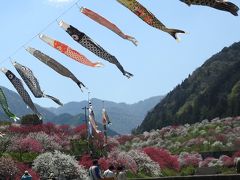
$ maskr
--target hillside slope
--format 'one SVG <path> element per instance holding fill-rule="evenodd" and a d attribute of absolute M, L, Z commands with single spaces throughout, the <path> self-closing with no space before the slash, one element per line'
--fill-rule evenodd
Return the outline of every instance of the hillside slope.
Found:
<path fill-rule="evenodd" d="M 213 56 L 208 60 L 199 68 L 195 70 L 192 74 L 173 90 L 158 104 L 155 107 L 152 111 L 148 113 L 141 125 L 136 130 L 136 132 L 148 131 L 152 129 L 158 129 L 170 125 L 175 125 L 198 122 L 204 119 L 210 119 L 217 117 L 235 116 L 240 114 L 240 41 L 227 48 L 226 47 L 220 52 Z"/>

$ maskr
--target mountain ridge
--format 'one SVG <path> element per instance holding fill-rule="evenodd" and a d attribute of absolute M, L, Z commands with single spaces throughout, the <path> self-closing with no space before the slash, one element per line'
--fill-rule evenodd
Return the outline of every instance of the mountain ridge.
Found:
<path fill-rule="evenodd" d="M 114 130 L 120 133 L 121 134 L 126 134 L 130 133 L 132 129 L 136 127 L 141 123 L 148 111 L 152 109 L 158 102 L 160 102 L 163 97 L 164 96 L 155 96 L 132 104 L 122 103 L 117 103 L 110 101 L 104 101 L 104 105 L 110 119 L 113 123 L 111 127 Z M 84 110 L 81 108 L 88 107 L 88 101 L 82 101 L 80 102 L 72 102 L 66 103 L 63 107 L 55 108 L 49 108 L 47 109 L 53 113 L 59 114 L 68 113 L 74 116 L 80 113 L 84 114 Z M 102 119 L 101 114 L 103 105 L 102 100 L 96 98 L 92 98 L 91 101 L 97 122 L 101 124 Z M 127 122 L 128 126 L 125 126 Z"/>

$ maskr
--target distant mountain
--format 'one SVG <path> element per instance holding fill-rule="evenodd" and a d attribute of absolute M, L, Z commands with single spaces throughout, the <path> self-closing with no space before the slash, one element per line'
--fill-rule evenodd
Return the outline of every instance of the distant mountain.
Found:
<path fill-rule="evenodd" d="M 132 104 L 120 103 L 116 103 L 109 101 L 105 101 L 105 106 L 112 123 L 111 129 L 116 132 L 112 132 L 109 134 L 117 134 L 115 133 L 125 134 L 130 133 L 132 129 L 136 127 L 141 123 L 148 111 L 156 105 L 162 98 L 162 96 L 156 96 L 137 103 Z M 88 105 L 87 101 L 80 102 L 71 102 L 66 104 L 62 107 L 56 108 L 44 108 L 36 104 L 35 104 L 40 113 L 43 115 L 45 122 L 52 122 L 58 124 L 68 124 L 73 126 L 79 124 L 80 120 L 84 120 L 84 111 L 82 108 Z M 23 102 L 21 97 L 16 93 L 4 87 L 1 87 L 5 94 L 8 101 L 9 106 L 13 113 L 20 117 L 27 114 L 33 114 L 32 110 L 27 108 L 26 104 Z M 93 98 L 92 101 L 97 122 L 101 123 L 102 100 L 97 99 Z M 0 120 L 10 120 L 5 115 L 2 109 L 0 107 Z"/>
<path fill-rule="evenodd" d="M 111 126 L 111 129 L 121 134 L 126 134 L 130 133 L 132 129 L 136 127 L 141 123 L 148 111 L 152 109 L 157 103 L 159 103 L 163 96 L 155 96 L 157 97 L 152 97 L 148 99 L 132 104 L 121 103 L 117 103 L 109 101 L 104 101 L 104 104 L 110 119 L 113 122 Z M 62 114 L 67 113 L 72 115 L 76 115 L 80 113 L 84 114 L 84 110 L 82 108 L 89 105 L 87 101 L 82 101 L 80 102 L 71 102 L 66 104 L 62 107 L 56 108 L 48 108 L 49 111 L 56 114 Z M 103 104 L 102 100 L 94 98 L 91 101 L 93 106 L 96 119 L 97 122 L 101 123 L 101 116 Z"/>
<path fill-rule="evenodd" d="M 198 122 L 204 119 L 210 119 L 217 117 L 235 116 L 240 114 L 240 41 L 227 48 L 226 47 L 219 53 L 213 56 L 208 60 L 199 68 L 196 70 L 186 79 L 166 96 L 152 111 L 148 113 L 141 125 L 136 130 L 136 132 L 141 132 L 159 128 L 170 125 L 175 125 L 187 123 L 193 123 Z"/>

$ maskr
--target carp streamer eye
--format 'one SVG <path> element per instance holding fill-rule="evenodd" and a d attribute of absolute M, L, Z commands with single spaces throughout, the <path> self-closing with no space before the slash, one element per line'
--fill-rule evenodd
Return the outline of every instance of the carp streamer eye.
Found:
<path fill-rule="evenodd" d="M 13 79 L 13 75 L 11 74 L 9 74 L 8 77 L 9 79 Z"/>
<path fill-rule="evenodd" d="M 77 35 L 72 35 L 72 38 L 77 41 L 79 40 L 79 36 Z"/>
<path fill-rule="evenodd" d="M 23 70 L 27 70 L 26 67 L 22 66 L 21 69 Z"/>

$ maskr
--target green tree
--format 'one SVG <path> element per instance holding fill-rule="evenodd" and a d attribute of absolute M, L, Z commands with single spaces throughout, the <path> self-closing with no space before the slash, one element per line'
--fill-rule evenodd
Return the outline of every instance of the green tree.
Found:
<path fill-rule="evenodd" d="M 33 114 L 30 114 L 26 115 L 21 118 L 21 124 L 26 125 L 36 125 L 44 123 L 42 121 L 42 120 L 39 119 L 37 115 Z"/>

